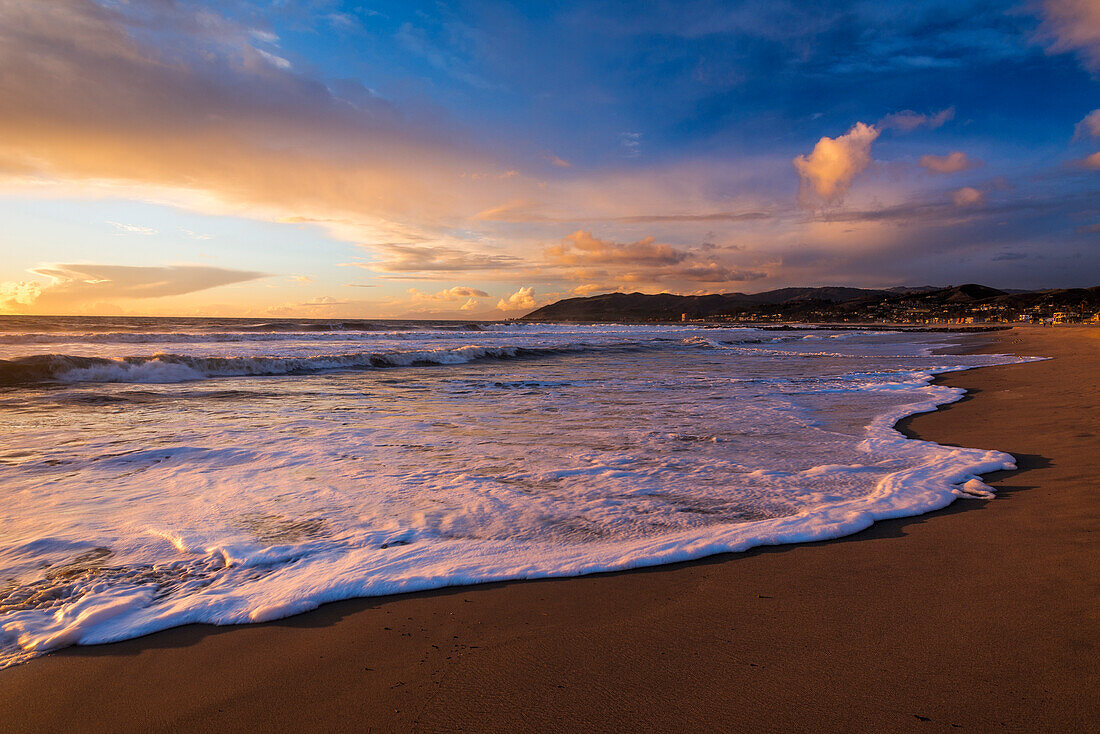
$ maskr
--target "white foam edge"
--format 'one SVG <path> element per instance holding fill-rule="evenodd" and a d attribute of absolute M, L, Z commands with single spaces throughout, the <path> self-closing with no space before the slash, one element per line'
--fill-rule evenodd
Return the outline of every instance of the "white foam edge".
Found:
<path fill-rule="evenodd" d="M 111 590 L 106 607 L 67 606 L 51 614 L 55 623 L 46 629 L 26 630 L 17 622 L 3 624 L 5 633 L 18 639 L 20 660 L 71 644 L 101 644 L 139 637 L 190 623 L 222 625 L 272 621 L 305 612 L 328 602 L 503 581 L 528 580 L 621 571 L 695 560 L 719 554 L 742 552 L 758 546 L 793 544 L 834 539 L 858 533 L 877 521 L 915 516 L 944 508 L 960 497 L 992 497 L 992 490 L 979 479 L 982 474 L 1016 468 L 1014 456 L 1000 451 L 946 446 L 903 436 L 895 427 L 900 420 L 958 401 L 967 393 L 964 389 L 932 384 L 935 375 L 989 365 L 947 367 L 914 373 L 928 399 L 899 407 L 872 420 L 863 447 L 903 454 L 926 453 L 927 461 L 884 477 L 873 492 L 860 498 L 785 517 L 733 525 L 709 527 L 705 538 L 696 530 L 637 540 L 567 546 L 540 544 L 521 546 L 498 540 L 465 540 L 460 544 L 438 541 L 382 548 L 357 548 L 338 557 L 323 555 L 314 559 L 325 563 L 325 574 L 311 572 L 308 555 L 226 594 L 201 593 L 148 606 L 148 591 L 132 587 Z M 1046 358 L 988 355 L 1007 365 Z M 207 552 L 232 559 L 226 549 L 209 548 Z M 222 592 L 217 581 L 207 590 Z M 272 559 L 286 559 L 273 548 Z M 363 568 L 372 569 L 365 579 Z"/>

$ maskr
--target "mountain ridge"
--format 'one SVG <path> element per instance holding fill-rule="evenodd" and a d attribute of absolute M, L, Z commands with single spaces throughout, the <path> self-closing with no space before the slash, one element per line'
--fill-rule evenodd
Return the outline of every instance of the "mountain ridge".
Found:
<path fill-rule="evenodd" d="M 524 321 L 596 321 L 767 320 L 812 321 L 902 320 L 919 322 L 978 317 L 1009 321 L 1055 318 L 1057 313 L 1067 320 L 1084 320 L 1100 310 L 1100 287 L 1029 291 L 1003 290 L 975 283 L 946 287 L 901 287 L 889 289 L 868 289 L 839 286 L 783 288 L 754 294 L 734 293 L 685 296 L 672 294 L 612 293 L 563 299 L 535 310 L 518 319 Z"/>

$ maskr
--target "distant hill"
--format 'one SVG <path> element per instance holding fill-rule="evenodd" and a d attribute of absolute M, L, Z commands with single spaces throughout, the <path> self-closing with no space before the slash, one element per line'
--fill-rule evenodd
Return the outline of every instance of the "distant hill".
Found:
<path fill-rule="evenodd" d="M 684 296 L 668 294 L 615 293 L 565 299 L 538 309 L 524 316 L 522 320 L 541 321 L 605 321 L 628 320 L 644 321 L 663 320 L 680 320 L 683 313 L 693 319 L 745 311 L 763 305 L 801 304 L 806 305 L 817 302 L 831 304 L 841 303 L 863 298 L 878 298 L 890 295 L 888 291 L 838 287 L 817 288 L 787 288 L 754 294 L 734 293 L 697 296 Z"/>
<path fill-rule="evenodd" d="M 905 287 L 886 290 L 840 287 L 786 288 L 753 294 L 735 293 L 689 296 L 666 294 L 616 293 L 565 299 L 535 310 L 521 319 L 528 321 L 679 321 L 683 319 L 819 321 L 901 320 L 918 321 L 978 316 L 992 320 L 1016 320 L 1021 316 L 1044 318 L 1060 313 L 1068 320 L 1085 319 L 1100 310 L 1100 287 L 1023 292 L 1002 290 L 978 284 L 965 284 L 945 288 L 923 287 Z"/>

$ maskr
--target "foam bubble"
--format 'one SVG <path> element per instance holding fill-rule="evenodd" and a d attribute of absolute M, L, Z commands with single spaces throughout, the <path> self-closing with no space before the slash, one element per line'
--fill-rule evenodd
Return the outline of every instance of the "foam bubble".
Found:
<path fill-rule="evenodd" d="M 0 507 L 0 576 L 10 580 L 0 591 L 0 661 L 13 662 L 58 646 L 112 641 L 191 622 L 226 624 L 268 620 L 310 609 L 326 601 L 497 580 L 572 575 L 674 562 L 761 545 L 826 539 L 858 531 L 878 519 L 924 513 L 962 497 L 992 497 L 980 474 L 1015 466 L 1009 454 L 908 440 L 892 427 L 901 417 L 961 398 L 962 391 L 931 383 L 938 372 L 1012 360 L 1004 357 L 927 356 L 948 337 L 790 332 L 761 348 L 768 333 L 753 330 L 523 324 L 486 331 L 363 332 L 369 350 L 331 352 L 335 340 L 200 341 L 187 353 L 130 354 L 131 342 L 85 343 L 88 353 L 19 362 L 24 344 L 0 348 L 7 364 L 47 366 L 58 386 L 10 389 L 0 401 L 9 431 L 0 439 L 0 480 L 11 498 Z M 115 382 L 143 382 L 143 400 L 113 401 L 134 391 Z M 195 384 L 212 378 L 226 382 L 216 394 Z"/>

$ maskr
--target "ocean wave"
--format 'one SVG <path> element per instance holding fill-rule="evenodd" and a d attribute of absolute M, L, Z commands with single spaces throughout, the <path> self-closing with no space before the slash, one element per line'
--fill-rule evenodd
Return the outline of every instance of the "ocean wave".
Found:
<path fill-rule="evenodd" d="M 467 346 L 429 350 L 366 352 L 298 357 L 225 357 L 164 354 L 118 358 L 94 357 L 58 354 L 40 355 L 0 361 L 0 386 L 13 386 L 43 382 L 77 383 L 82 382 L 167 383 L 192 381 L 218 377 L 297 375 L 339 370 L 381 369 L 398 367 L 465 364 L 476 360 L 533 358 L 589 351 L 632 350 L 637 347 L 628 344 L 596 345 L 579 343 L 551 346 Z"/>
<path fill-rule="evenodd" d="M 375 338 L 386 334 L 403 335 L 412 332 L 478 332 L 490 330 L 483 326 L 471 324 L 449 326 L 441 325 L 430 328 L 411 327 L 393 324 L 364 325 L 353 328 L 338 328 L 334 325 L 317 325 L 309 329 L 300 324 L 280 325 L 264 324 L 232 331 L 171 332 L 155 331 L 51 332 L 0 333 L 0 345 L 51 344 L 147 344 L 312 341 L 345 341 L 368 337 Z"/>
<path fill-rule="evenodd" d="M 675 562 L 767 544 L 821 540 L 853 533 L 882 518 L 919 514 L 963 497 L 990 497 L 979 475 L 1014 465 L 1009 454 L 909 440 L 893 427 L 898 419 L 960 398 L 964 391 L 931 382 L 936 372 L 1019 360 L 996 356 L 929 356 L 930 337 L 910 343 L 894 337 L 759 344 L 760 332 L 696 334 L 679 328 L 581 330 L 562 327 L 511 335 L 499 332 L 456 338 L 392 341 L 379 349 L 320 355 L 299 343 L 255 355 L 153 354 L 115 358 L 53 354 L 0 361 L 0 381 L 53 382 L 46 390 L 5 390 L 1 399 L 13 407 L 6 443 L 0 441 L 0 482 L 10 494 L 0 552 L 0 667 L 67 645 L 107 642 L 193 622 L 224 624 L 271 620 L 340 599 L 501 580 L 577 575 Z M 478 369 L 435 369 L 363 379 L 230 381 L 160 387 L 100 384 L 180 381 L 239 375 L 284 375 L 491 360 L 516 359 Z M 64 406 L 42 420 L 26 408 L 39 403 Z M 563 359 L 521 359 L 571 353 Z"/>
<path fill-rule="evenodd" d="M 0 343 L 18 343 L 21 337 L 42 337 L 48 335 L 68 336 L 85 333 L 104 334 L 142 334 L 168 331 L 222 333 L 308 333 L 378 331 L 475 331 L 490 330 L 503 324 L 496 322 L 472 322 L 421 320 L 311 319 L 265 319 L 186 317 L 90 317 L 16 316 L 0 316 Z"/>
<path fill-rule="evenodd" d="M 743 476 L 772 489 L 770 495 L 713 499 L 654 491 L 641 484 L 628 496 L 632 504 L 662 505 L 687 520 L 659 532 L 627 533 L 621 525 L 577 519 L 556 526 L 540 513 L 515 516 L 521 519 L 537 517 L 547 525 L 531 537 L 516 536 L 513 515 L 521 509 L 494 502 L 465 512 L 506 515 L 501 522 L 462 525 L 436 525 L 431 514 L 418 515 L 420 525 L 380 528 L 347 539 L 332 538 L 324 517 L 286 517 L 253 512 L 240 516 L 238 524 L 256 540 L 213 545 L 187 533 L 149 528 L 147 533 L 175 549 L 176 554 L 158 563 L 115 563 L 112 549 L 47 538 L 5 550 L 9 558 L 56 558 L 40 580 L 0 588 L 0 668 L 71 644 L 95 644 L 131 638 L 187 623 L 234 624 L 269 621 L 300 613 L 331 601 L 497 581 L 572 576 L 669 564 L 766 545 L 819 541 L 857 533 L 879 520 L 910 516 L 941 508 L 961 497 L 988 499 L 995 495 L 979 476 L 1015 467 L 1013 456 L 997 451 L 943 446 L 902 436 L 893 426 L 903 417 L 960 399 L 964 390 L 929 384 L 931 372 L 916 373 L 909 385 L 919 398 L 875 417 L 859 447 L 871 457 L 890 457 L 893 470 L 885 472 L 866 494 L 843 495 L 835 489 L 856 476 L 878 477 L 884 467 L 873 464 L 822 464 L 794 471 L 756 470 Z M 587 484 L 638 473 L 616 463 L 555 470 L 539 478 L 555 485 L 580 476 Z M 782 501 L 783 488 L 798 488 L 815 483 L 804 507 L 791 507 Z M 716 443 L 717 436 L 666 433 L 673 442 Z M 616 508 L 620 498 L 608 495 L 598 507 Z"/>

